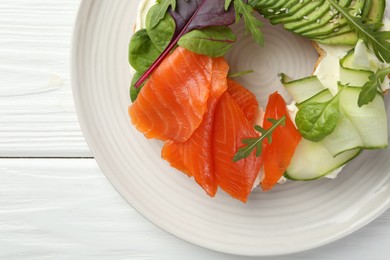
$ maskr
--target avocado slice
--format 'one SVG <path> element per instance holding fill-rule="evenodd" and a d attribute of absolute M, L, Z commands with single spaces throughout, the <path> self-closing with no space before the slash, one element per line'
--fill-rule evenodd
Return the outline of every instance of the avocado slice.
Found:
<path fill-rule="evenodd" d="M 313 40 L 329 38 L 340 35 L 351 32 L 353 32 L 355 31 L 348 26 L 344 26 L 340 28 L 329 34 L 325 35 L 323 35 L 312 38 Z"/>
<path fill-rule="evenodd" d="M 368 14 L 371 8 L 372 2 L 372 0 L 366 0 L 362 11 L 362 17 L 368 17 Z"/>
<path fill-rule="evenodd" d="M 316 23 L 312 23 L 308 25 L 303 26 L 294 30 L 294 32 L 298 34 L 302 34 L 309 31 L 324 27 L 324 26 L 335 18 L 336 14 L 337 13 L 331 12 L 330 11 L 330 5 L 327 1 L 329 7 L 328 11 L 320 18 L 317 18 Z M 340 6 L 347 7 L 350 5 L 352 0 L 340 0 L 339 3 Z"/>
<path fill-rule="evenodd" d="M 288 31 L 293 31 L 307 25 L 314 23 L 319 23 L 321 18 L 328 12 L 330 8 L 330 3 L 326 2 L 319 7 L 318 7 L 312 12 L 298 21 L 287 23 L 284 25 L 285 29 L 290 30 Z"/>
<path fill-rule="evenodd" d="M 280 1 L 273 1 L 273 3 L 271 4 L 267 4 L 260 7 L 262 8 L 258 8 L 258 11 L 262 14 L 269 14 L 269 15 L 277 13 L 282 13 L 286 5 L 290 3 L 288 2 L 293 2 L 290 0 L 282 0 Z"/>
<path fill-rule="evenodd" d="M 265 5 L 270 4 L 268 3 L 272 1 L 272 0 L 248 0 L 248 4 L 250 5 L 257 10 L 261 8 Z M 273 0 L 274 1 L 276 0 Z"/>
<path fill-rule="evenodd" d="M 283 24 L 285 29 L 323 44 L 341 44 L 352 45 L 356 43 L 358 36 L 349 25 L 347 20 L 338 13 L 327 0 L 248 0 L 248 3 L 253 6 L 261 14 L 273 24 Z M 367 23 L 378 23 L 382 22 L 385 10 L 386 0 L 338 0 L 338 4 L 343 7 L 348 8 L 351 15 L 357 15 L 363 17 Z"/>
<path fill-rule="evenodd" d="M 367 15 L 368 21 L 366 22 L 371 23 L 378 23 L 382 22 L 383 16 L 384 18 L 384 13 L 386 5 L 386 0 L 373 0 L 370 2 L 372 2 Z"/>
<path fill-rule="evenodd" d="M 271 17 L 275 17 L 283 15 L 289 15 L 290 11 L 290 8 L 298 4 L 300 0 L 289 0 L 285 2 L 283 6 L 278 7 L 274 8 L 262 8 L 260 11 L 261 14 L 264 15 L 265 18 L 270 19 Z"/>
<path fill-rule="evenodd" d="M 318 36 L 327 35 L 331 33 L 339 31 L 342 27 L 347 26 L 349 27 L 347 20 L 343 17 L 339 15 L 338 15 L 336 11 L 329 11 L 331 12 L 335 12 L 336 16 L 325 25 L 323 27 L 313 30 L 302 33 L 300 34 L 305 37 L 314 38 Z M 349 7 L 351 15 L 361 14 L 365 3 L 365 0 L 354 0 Z"/>
<path fill-rule="evenodd" d="M 355 45 L 358 40 L 357 34 L 351 29 L 348 31 L 349 26 L 342 29 L 337 33 L 332 34 L 327 36 L 320 36 L 313 39 L 318 42 L 324 44 L 333 45 L 337 44 L 348 45 Z M 366 3 L 362 12 L 362 16 L 368 18 L 367 23 L 373 23 L 382 22 L 385 10 L 386 0 L 366 0 Z M 341 32 L 346 31 L 343 33 Z"/>
<path fill-rule="evenodd" d="M 275 14 L 268 16 L 264 16 L 268 19 L 270 19 L 271 23 L 274 24 L 280 23 L 280 19 L 281 19 L 292 16 L 293 15 L 297 12 L 299 11 L 307 5 L 313 1 L 311 0 L 299 0 L 294 2 L 296 3 L 294 4 L 292 4 L 292 2 L 285 6 L 286 10 L 285 8 L 282 13 L 273 13 Z"/>
<path fill-rule="evenodd" d="M 354 32 L 350 32 L 346 33 L 332 37 L 330 37 L 322 39 L 316 39 L 315 41 L 319 43 L 330 45 L 355 45 L 358 40 L 358 37 L 356 33 Z"/>
<path fill-rule="evenodd" d="M 298 11 L 295 13 L 287 17 L 282 17 L 277 19 L 273 19 L 273 22 L 278 23 L 283 23 L 285 24 L 291 22 L 305 20 L 305 17 L 311 13 L 315 12 L 316 8 L 319 7 L 324 4 L 325 0 L 318 0 L 316 1 L 311 1 L 311 2 L 307 4 Z"/>
<path fill-rule="evenodd" d="M 285 3 L 289 1 L 290 0 L 284 0 L 280 1 L 276 0 L 268 0 L 260 2 L 258 1 L 253 0 L 250 2 L 254 2 L 254 6 L 259 12 L 264 9 L 269 8 L 275 8 L 276 5 L 280 5 L 280 4 L 284 5 Z"/>

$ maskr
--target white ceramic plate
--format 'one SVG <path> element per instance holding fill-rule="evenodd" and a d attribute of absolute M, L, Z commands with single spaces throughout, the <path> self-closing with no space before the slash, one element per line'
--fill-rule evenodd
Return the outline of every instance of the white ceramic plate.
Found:
<path fill-rule="evenodd" d="M 74 32 L 72 59 L 72 82 L 78 115 L 83 132 L 97 161 L 107 177 L 123 197 L 145 217 L 163 229 L 183 239 L 204 247 L 223 252 L 246 255 L 279 255 L 310 249 L 339 239 L 367 224 L 387 209 L 390 204 L 390 150 L 366 152 L 346 168 L 337 180 L 321 180 L 309 182 L 289 182 L 276 188 L 268 193 L 254 192 L 246 205 L 234 200 L 220 190 L 215 199 L 210 198 L 190 179 L 172 169 L 160 157 L 161 142 L 147 140 L 130 125 L 127 110 L 129 103 L 128 88 L 131 77 L 127 57 L 128 43 L 132 33 L 138 1 L 120 0 L 111 1 L 99 0 L 84 0 L 81 4 Z M 272 92 L 279 86 L 277 74 L 283 71 L 292 76 L 301 77 L 310 74 L 317 56 L 309 42 L 285 32 L 281 28 L 266 25 L 264 29 L 267 38 L 265 48 L 259 48 L 238 28 L 241 43 L 228 55 L 233 72 L 252 68 L 257 72 L 244 78 L 242 82 L 258 95 L 260 102 L 264 103 L 267 96 L 261 93 Z"/>

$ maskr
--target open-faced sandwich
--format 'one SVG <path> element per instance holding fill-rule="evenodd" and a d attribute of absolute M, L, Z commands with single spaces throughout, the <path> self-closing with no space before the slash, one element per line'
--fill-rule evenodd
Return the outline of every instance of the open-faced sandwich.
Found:
<path fill-rule="evenodd" d="M 133 74 L 130 90 L 131 104 L 128 111 L 133 125 L 147 137 L 163 141 L 162 156 L 173 167 L 193 178 L 212 198 L 220 188 L 235 198 L 246 202 L 253 188 L 259 186 L 266 192 L 285 179 L 306 181 L 324 177 L 335 178 L 344 165 L 359 155 L 363 149 L 385 149 L 388 145 L 388 133 L 384 94 L 389 87 L 390 59 L 390 32 L 385 31 L 389 24 L 384 17 L 386 0 L 176 0 L 140 1 L 137 23 L 129 47 L 129 59 Z M 319 57 L 313 74 L 301 79 L 293 79 L 281 72 L 279 78 L 291 97 L 286 98 L 277 92 L 270 95 L 264 109 L 259 106 L 256 96 L 234 79 L 234 75 L 229 74 L 229 65 L 223 56 L 233 47 L 237 37 L 229 26 L 242 20 L 247 32 L 252 34 L 254 40 L 261 45 L 266 40 L 261 31 L 262 22 L 255 13 L 259 14 L 274 24 L 282 24 L 285 29 L 313 41 Z M 293 98 L 293 102 L 287 106 L 285 101 Z"/>

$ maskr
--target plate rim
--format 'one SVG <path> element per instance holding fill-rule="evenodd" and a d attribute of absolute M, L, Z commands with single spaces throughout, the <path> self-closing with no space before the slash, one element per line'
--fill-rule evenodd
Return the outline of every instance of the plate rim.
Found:
<path fill-rule="evenodd" d="M 70 59 L 70 79 L 73 99 L 78 120 L 82 133 L 91 152 L 100 169 L 115 190 L 124 200 L 128 205 L 134 209 L 146 220 L 161 230 L 170 234 L 181 240 L 213 251 L 232 255 L 249 256 L 280 256 L 303 252 L 315 249 L 335 242 L 350 235 L 370 223 L 376 219 L 390 208 L 390 199 L 386 200 L 372 211 L 357 221 L 357 224 L 352 227 L 341 230 L 334 235 L 315 243 L 313 243 L 308 246 L 297 246 L 293 249 L 282 250 L 285 248 L 280 248 L 280 251 L 262 254 L 255 253 L 244 250 L 229 250 L 229 248 L 220 248 L 211 246 L 189 236 L 183 236 L 168 227 L 163 227 L 162 223 L 159 223 L 158 218 L 151 216 L 140 207 L 136 206 L 135 201 L 130 201 L 130 199 L 125 197 L 122 191 L 122 185 L 110 175 L 105 173 L 110 171 L 109 167 L 96 151 L 93 139 L 89 133 L 89 127 L 85 119 L 86 115 L 83 113 L 81 98 L 78 92 L 80 85 L 80 79 L 75 68 L 77 51 L 80 46 L 78 37 L 76 32 L 81 25 L 84 17 L 83 12 L 86 6 L 93 4 L 94 0 L 81 0 L 77 10 L 77 14 L 75 18 L 71 36 Z"/>

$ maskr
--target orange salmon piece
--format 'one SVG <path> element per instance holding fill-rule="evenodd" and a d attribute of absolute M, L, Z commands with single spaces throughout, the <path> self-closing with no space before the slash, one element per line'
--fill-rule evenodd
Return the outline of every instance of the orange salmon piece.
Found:
<path fill-rule="evenodd" d="M 270 96 L 266 109 L 263 124 L 264 129 L 269 129 L 273 124 L 266 119 L 271 118 L 278 120 L 284 116 L 286 116 L 285 126 L 279 125 L 274 131 L 272 135 L 272 140 L 271 144 L 268 144 L 268 139 L 263 143 L 264 163 L 264 177 L 261 183 L 262 191 L 270 191 L 273 187 L 283 175 L 290 163 L 296 148 L 302 137 L 291 120 L 288 113 L 286 104 L 282 96 L 276 92 Z"/>
<path fill-rule="evenodd" d="M 195 130 L 201 124 L 203 117 L 207 110 L 207 103 L 209 96 L 212 73 L 212 59 L 206 56 L 193 53 L 181 47 L 177 47 L 160 65 L 153 73 L 141 90 L 135 102 L 129 107 L 128 111 L 133 125 L 148 138 L 152 138 L 162 140 L 171 140 L 181 142 L 188 140 Z"/>
<path fill-rule="evenodd" d="M 225 191 L 233 197 L 243 202 L 246 202 L 251 191 L 261 166 L 262 158 L 257 156 L 253 153 L 248 157 L 233 163 L 233 158 L 238 149 L 244 146 L 242 140 L 246 138 L 253 138 L 258 136 L 254 129 L 252 124 L 245 116 L 239 105 L 235 101 L 228 92 L 223 94 L 218 103 L 215 114 L 214 135 L 213 149 L 214 151 L 214 165 L 215 173 L 218 185 Z"/>
<path fill-rule="evenodd" d="M 213 143 L 213 132 L 215 109 L 220 98 L 227 88 L 227 82 L 226 78 L 228 73 L 229 68 L 227 62 L 222 58 L 213 59 L 213 70 L 210 93 L 207 105 L 207 110 L 200 125 L 186 142 L 179 142 L 169 141 L 165 143 L 162 152 L 162 157 L 169 162 L 171 166 L 185 173 L 190 176 L 193 176 L 196 181 L 206 192 L 211 197 L 215 196 L 217 189 L 217 185 L 214 170 L 214 166 L 213 151 L 212 147 Z"/>
<path fill-rule="evenodd" d="M 231 79 L 228 79 L 228 89 L 227 91 L 239 106 L 242 110 L 247 119 L 251 122 L 254 122 L 255 118 L 256 117 L 259 105 L 255 95 L 239 83 Z"/>

